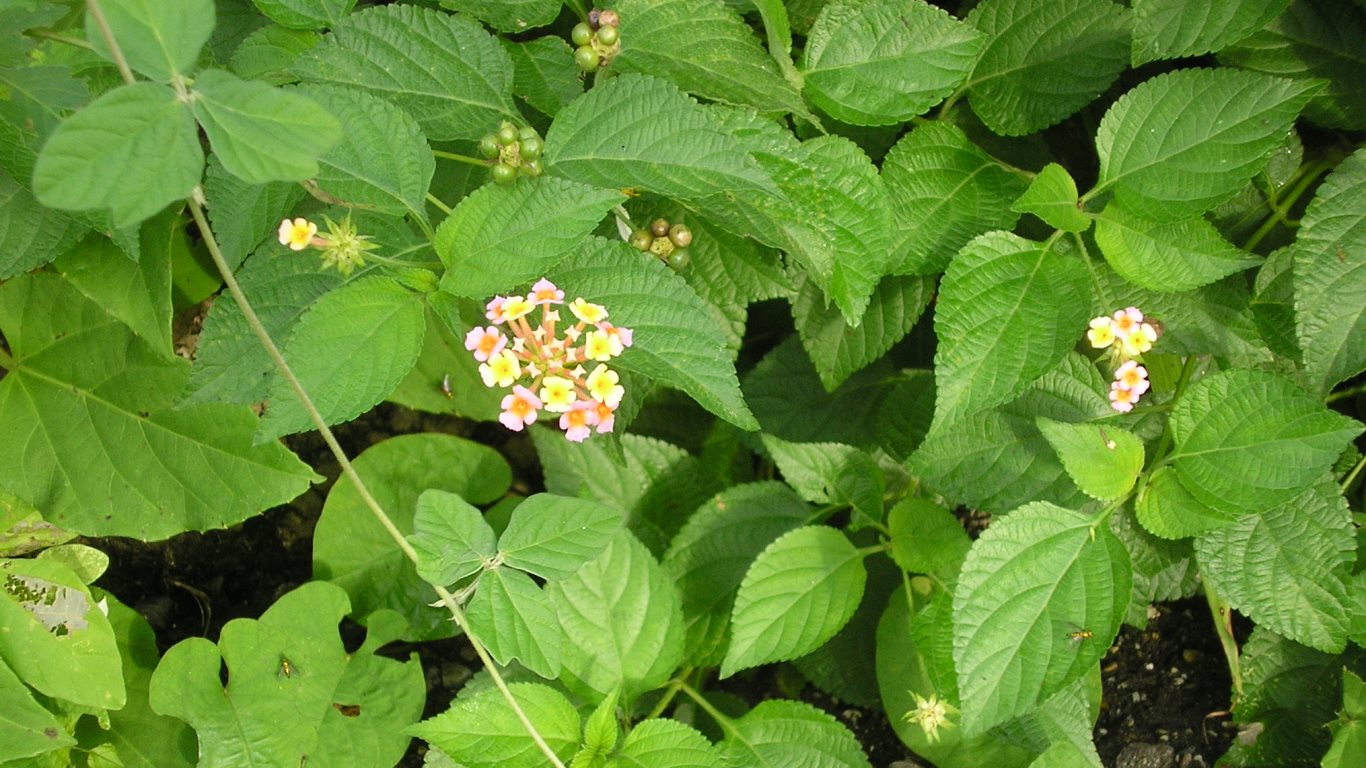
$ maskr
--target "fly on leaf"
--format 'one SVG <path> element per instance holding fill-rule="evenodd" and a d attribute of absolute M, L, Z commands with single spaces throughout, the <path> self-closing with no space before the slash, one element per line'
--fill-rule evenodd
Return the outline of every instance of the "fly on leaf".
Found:
<path fill-rule="evenodd" d="M 277 677 L 291 678 L 297 674 L 299 670 L 285 655 L 280 655 L 279 670 L 277 673 Z"/>

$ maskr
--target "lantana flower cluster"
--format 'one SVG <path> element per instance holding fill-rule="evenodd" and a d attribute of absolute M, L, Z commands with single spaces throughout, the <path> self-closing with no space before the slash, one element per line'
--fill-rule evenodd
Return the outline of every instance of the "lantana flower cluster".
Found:
<path fill-rule="evenodd" d="M 1148 371 L 1136 359 L 1151 349 L 1159 334 L 1156 326 L 1146 321 L 1142 312 L 1137 308 L 1131 306 L 1107 316 L 1103 315 L 1092 319 L 1087 332 L 1088 339 L 1093 347 L 1099 349 L 1109 349 L 1115 366 L 1115 372 L 1109 395 L 1111 406 L 1117 411 L 1123 413 L 1131 411 L 1142 395 L 1149 390 Z"/>
<path fill-rule="evenodd" d="M 358 267 L 365 265 L 365 253 L 378 247 L 368 236 L 360 235 L 348 215 L 340 222 L 335 222 L 328 217 L 324 217 L 328 230 L 325 236 L 319 236 L 317 224 L 304 218 L 283 219 L 278 229 L 278 241 L 295 252 L 311 247 L 321 250 L 324 269 L 334 267 L 344 276 L 348 276 Z"/>
<path fill-rule="evenodd" d="M 633 344 L 633 331 L 608 322 L 608 310 L 581 297 L 565 303 L 565 293 L 544 277 L 526 295 L 496 296 L 487 305 L 486 318 L 493 324 L 472 329 L 465 337 L 465 346 L 479 363 L 479 372 L 486 386 L 512 389 L 501 401 L 500 423 L 516 432 L 535 422 L 542 411 L 559 416 L 558 425 L 569 441 L 582 442 L 594 432 L 605 433 L 613 430 L 615 413 L 625 393 L 618 374 L 606 364 Z M 576 322 L 563 322 L 561 311 L 566 308 Z M 531 323 L 532 312 L 539 312 L 539 323 Z"/>

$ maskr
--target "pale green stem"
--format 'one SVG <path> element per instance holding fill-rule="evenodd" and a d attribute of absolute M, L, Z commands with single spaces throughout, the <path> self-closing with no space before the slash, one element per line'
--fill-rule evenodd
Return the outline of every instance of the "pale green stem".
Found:
<path fill-rule="evenodd" d="M 1214 592 L 1208 579 L 1203 579 L 1203 588 L 1215 626 L 1216 634 L 1220 641 L 1230 671 L 1232 687 L 1234 692 L 1233 703 L 1237 704 L 1243 693 L 1240 665 L 1239 649 L 1232 632 L 1232 609 L 1230 604 Z"/>
<path fill-rule="evenodd" d="M 1331 167 L 1328 163 L 1318 162 L 1304 167 L 1296 184 L 1284 197 L 1275 202 L 1270 203 L 1271 213 L 1243 245 L 1243 249 L 1250 252 L 1279 224 L 1293 227 L 1299 224 L 1287 218 L 1289 212 L 1312 183 L 1318 179 L 1320 175 Z"/>
<path fill-rule="evenodd" d="M 448 216 L 451 214 L 453 209 L 430 192 L 426 194 L 426 200 L 441 211 Z"/>
<path fill-rule="evenodd" d="M 120 48 L 117 44 L 101 8 L 97 0 L 86 0 L 87 10 L 95 22 L 121 76 L 125 83 L 130 84 L 135 83 L 135 78 Z"/>
<path fill-rule="evenodd" d="M 439 150 L 433 149 L 432 153 L 434 157 L 488 168 L 491 164 L 489 161 L 465 155 Z"/>
<path fill-rule="evenodd" d="M 1366 455 L 1363 455 L 1357 462 L 1341 483 L 1340 488 L 1341 492 L 1345 493 L 1350 487 L 1366 466 Z"/>
<path fill-rule="evenodd" d="M 1178 379 L 1175 392 L 1171 401 L 1173 403 L 1178 402 L 1188 385 L 1198 360 L 1194 355 L 1184 359 L 1183 367 Z M 1166 453 L 1173 439 L 1170 422 L 1168 422 L 1156 448 L 1153 453 L 1153 461 L 1150 465 L 1150 469 L 1156 469 L 1166 457 Z"/>
<path fill-rule="evenodd" d="M 92 50 L 93 46 L 86 40 L 54 32 L 50 30 L 40 28 L 28 30 L 24 33 L 26 36 L 54 41 L 60 43 L 87 50 Z"/>
<path fill-rule="evenodd" d="M 686 682 L 687 677 L 694 672 L 695 667 L 689 667 L 682 670 L 669 684 L 661 698 L 647 715 L 645 719 L 654 719 L 662 716 Z"/>
<path fill-rule="evenodd" d="M 1366 382 L 1353 387 L 1335 392 L 1330 393 L 1326 398 L 1325 403 L 1331 403 L 1349 398 L 1366 392 Z"/>
<path fill-rule="evenodd" d="M 733 734 L 738 732 L 731 719 L 717 709 L 697 691 L 685 683 L 680 683 L 680 690 L 690 698 L 705 712 L 710 716 L 727 732 Z"/>

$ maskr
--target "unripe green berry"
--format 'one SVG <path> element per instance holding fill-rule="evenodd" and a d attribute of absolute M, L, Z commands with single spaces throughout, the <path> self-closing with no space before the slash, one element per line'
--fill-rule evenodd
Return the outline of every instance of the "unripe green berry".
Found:
<path fill-rule="evenodd" d="M 678 248 L 668 255 L 667 260 L 668 265 L 675 270 L 681 271 L 687 267 L 690 263 L 690 251 L 685 248 Z"/>
<path fill-rule="evenodd" d="M 581 46 L 589 44 L 593 35 L 593 30 L 589 24 L 581 22 L 573 27 L 571 34 L 571 40 L 575 46 Z"/>
<path fill-rule="evenodd" d="M 539 159 L 530 159 L 523 162 L 520 167 L 521 174 L 530 177 L 536 177 L 540 175 L 542 171 L 542 166 Z"/>
<path fill-rule="evenodd" d="M 575 54 L 575 62 L 578 68 L 585 73 L 590 73 L 596 70 L 599 65 L 599 58 L 597 53 L 589 44 L 576 49 Z"/>
<path fill-rule="evenodd" d="M 619 32 L 617 27 L 612 25 L 601 25 L 596 32 L 597 41 L 602 45 L 609 48 L 619 40 Z"/>
<path fill-rule="evenodd" d="M 519 129 L 519 139 L 524 140 L 532 138 L 540 138 L 539 134 L 534 127 L 526 126 Z"/>
<path fill-rule="evenodd" d="M 479 151 L 485 158 L 492 159 L 499 155 L 499 146 L 493 134 L 489 134 L 480 139 L 479 146 Z"/>
<path fill-rule="evenodd" d="M 663 259 L 667 257 L 674 249 L 672 242 L 666 237 L 652 237 L 649 248 L 649 252 Z"/>
<path fill-rule="evenodd" d="M 510 123 L 504 123 L 498 131 L 496 137 L 497 143 L 503 146 L 509 146 L 518 140 L 518 132 L 516 127 Z"/>
<path fill-rule="evenodd" d="M 500 163 L 492 167 L 492 177 L 495 183 L 502 185 L 508 185 L 514 182 L 518 175 L 518 170 L 509 165 Z"/>
<path fill-rule="evenodd" d="M 675 246 L 681 248 L 685 248 L 691 244 L 693 237 L 691 230 L 684 224 L 679 223 L 672 225 L 668 231 L 668 236 Z"/>
<path fill-rule="evenodd" d="M 533 136 L 528 138 L 522 138 L 519 143 L 519 148 L 521 157 L 527 160 L 534 160 L 541 156 L 543 149 L 543 142 L 539 137 Z"/>
<path fill-rule="evenodd" d="M 631 246 L 643 252 L 648 251 L 654 238 L 650 230 L 642 228 L 633 230 L 630 237 L 629 242 Z"/>
<path fill-rule="evenodd" d="M 651 230 L 654 236 L 662 238 L 668 236 L 670 225 L 666 219 L 658 218 L 651 222 Z"/>

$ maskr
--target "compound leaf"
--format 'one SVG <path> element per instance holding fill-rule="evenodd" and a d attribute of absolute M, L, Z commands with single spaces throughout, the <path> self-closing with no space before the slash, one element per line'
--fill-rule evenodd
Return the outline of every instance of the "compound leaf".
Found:
<path fill-rule="evenodd" d="M 418 556 L 416 571 L 425 580 L 436 585 L 447 586 L 479 571 L 485 563 L 493 560 L 497 553 L 497 536 L 480 511 L 455 494 L 437 489 L 428 489 L 418 497 L 413 522 L 414 534 L 409 538 Z"/>
<path fill-rule="evenodd" d="M 587 562 L 597 557 L 610 543 L 623 522 L 620 511 L 604 504 L 589 500 L 537 493 L 523 501 L 513 512 L 506 529 L 498 541 L 498 549 L 506 565 L 527 571 L 549 580 L 562 580 L 572 575 Z"/>
<path fill-rule="evenodd" d="M 104 0 L 100 4 L 104 20 L 131 68 L 161 83 L 168 83 L 176 74 L 188 74 L 198 58 L 201 49 L 209 39 L 215 24 L 215 8 L 212 0 L 181 0 L 177 2 L 163 2 L 159 0 Z M 113 60 L 103 33 L 91 13 L 87 13 L 85 26 L 86 38 L 97 53 L 109 60 Z"/>
<path fill-rule="evenodd" d="M 529 575 L 513 568 L 495 567 L 484 573 L 465 612 L 472 629 L 500 665 L 508 665 L 514 658 L 527 669 L 543 677 L 553 679 L 559 675 L 561 668 L 562 631 L 548 597 Z"/>

